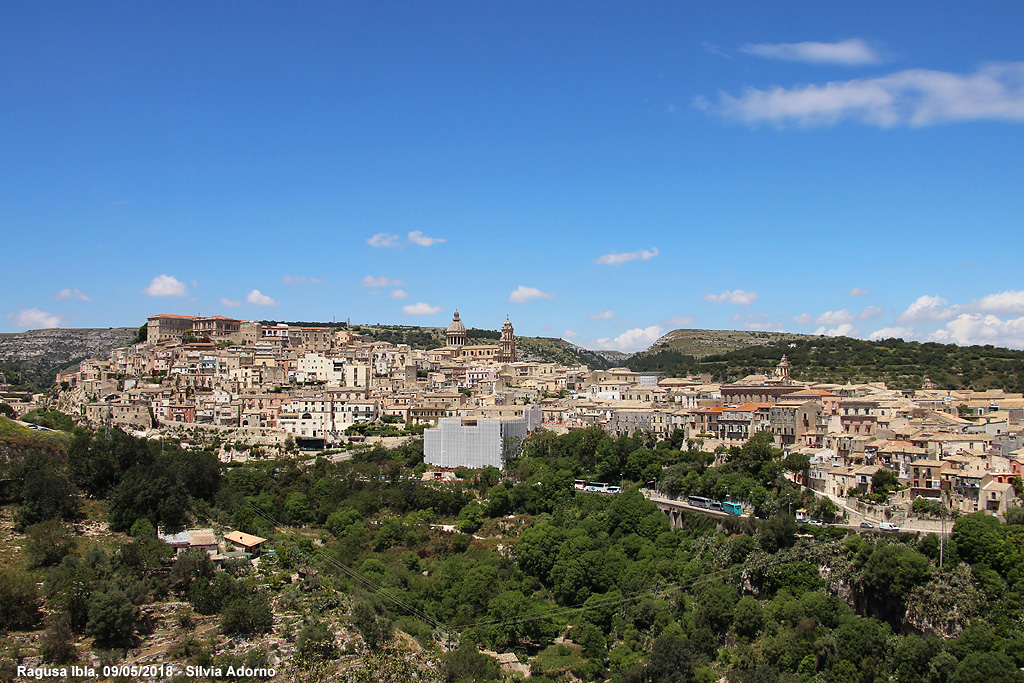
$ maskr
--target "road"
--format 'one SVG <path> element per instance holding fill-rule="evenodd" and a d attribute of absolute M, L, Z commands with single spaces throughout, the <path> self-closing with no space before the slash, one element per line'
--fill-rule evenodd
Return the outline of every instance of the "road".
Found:
<path fill-rule="evenodd" d="M 648 489 L 641 488 L 641 493 L 651 501 L 674 509 L 695 512 L 709 516 L 724 518 L 731 515 L 721 511 L 711 510 L 691 505 L 683 500 L 672 498 Z M 899 525 L 900 529 L 899 533 L 913 533 L 920 534 L 935 533 L 941 536 L 948 536 L 952 525 L 948 525 L 945 531 L 919 525 L 903 523 Z M 878 528 L 878 523 L 872 520 L 869 522 L 874 526 L 870 529 L 862 529 L 858 523 L 852 524 L 827 524 L 826 526 L 854 531 L 886 534 L 897 533 L 885 531 Z M 858 518 L 865 518 L 862 514 L 856 513 Z M 843 506 L 847 510 L 853 511 Z"/>

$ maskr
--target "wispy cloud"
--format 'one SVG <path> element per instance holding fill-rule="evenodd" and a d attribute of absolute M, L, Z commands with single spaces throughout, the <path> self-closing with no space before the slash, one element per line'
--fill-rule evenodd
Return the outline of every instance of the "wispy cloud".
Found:
<path fill-rule="evenodd" d="M 818 328 L 813 334 L 818 335 L 822 335 L 831 337 L 842 336 L 854 336 L 859 332 L 854 329 L 852 325 L 847 323 L 839 325 L 835 328 L 831 329 L 827 329 L 823 326 Z"/>
<path fill-rule="evenodd" d="M 912 333 L 912 329 L 907 327 L 890 326 L 882 328 L 873 332 L 868 335 L 868 339 L 872 341 L 876 341 L 884 339 L 895 338 L 900 338 L 907 339 Z"/>
<path fill-rule="evenodd" d="M 6 313 L 6 317 L 10 319 L 14 327 L 24 329 L 47 329 L 59 327 L 66 320 L 63 316 L 43 311 L 34 307 L 27 309 L 22 309 L 16 312 L 10 312 Z"/>
<path fill-rule="evenodd" d="M 175 277 L 166 274 L 162 274 L 155 277 L 147 287 L 143 289 L 144 293 L 151 296 L 159 296 L 182 297 L 187 294 L 187 286 L 182 282 L 178 281 Z"/>
<path fill-rule="evenodd" d="M 240 306 L 242 302 L 239 300 L 231 300 L 227 298 L 221 298 L 220 301 L 221 305 L 228 307 L 236 307 Z"/>
<path fill-rule="evenodd" d="M 57 300 L 65 300 L 76 299 L 82 301 L 91 301 L 91 298 L 76 288 L 66 288 L 59 291 L 53 298 Z"/>
<path fill-rule="evenodd" d="M 434 238 L 426 236 L 420 230 L 408 232 L 407 239 L 411 242 L 420 246 L 432 246 L 433 244 L 446 242 L 447 240 L 443 238 Z"/>
<path fill-rule="evenodd" d="M 879 64 L 882 60 L 882 56 L 862 39 L 855 38 L 832 43 L 812 42 L 766 44 L 748 44 L 739 48 L 741 52 L 766 59 L 817 64 L 835 64 L 849 66 Z"/>
<path fill-rule="evenodd" d="M 324 284 L 325 280 L 313 277 L 299 276 L 294 276 L 287 274 L 281 279 L 283 283 L 288 285 L 309 283 L 312 284 Z"/>
<path fill-rule="evenodd" d="M 729 59 L 734 59 L 734 56 L 720 47 L 708 41 L 703 41 L 702 46 L 705 51 L 712 54 Z"/>
<path fill-rule="evenodd" d="M 948 301 L 940 296 L 923 295 L 916 300 L 901 314 L 895 319 L 898 324 L 911 326 L 923 323 L 942 321 L 950 319 L 955 314 L 948 306 Z"/>
<path fill-rule="evenodd" d="M 991 294 L 972 300 L 965 304 L 950 304 L 947 300 L 937 295 L 933 296 L 925 295 L 918 298 L 895 320 L 898 324 L 911 326 L 921 324 L 947 321 L 967 315 L 974 314 L 997 315 L 1013 315 L 1024 314 L 1024 290 L 1009 290 Z"/>
<path fill-rule="evenodd" d="M 400 299 L 408 297 L 408 293 L 401 289 L 395 289 L 390 292 L 390 298 Z"/>
<path fill-rule="evenodd" d="M 714 303 L 728 303 L 745 306 L 749 305 L 757 301 L 758 293 L 754 291 L 747 291 L 740 289 L 734 290 L 726 290 L 719 294 L 705 294 L 702 299 Z"/>
<path fill-rule="evenodd" d="M 388 248 L 397 246 L 397 244 L 400 236 L 388 233 L 383 232 L 375 234 L 366 240 L 369 245 L 375 247 Z"/>
<path fill-rule="evenodd" d="M 645 349 L 655 342 L 661 335 L 663 328 L 657 324 L 644 328 L 637 328 L 631 329 L 614 338 L 599 338 L 587 346 L 591 348 L 614 350 L 630 353 Z"/>
<path fill-rule="evenodd" d="M 750 331 L 772 331 L 781 332 L 785 331 L 784 325 L 781 321 L 772 319 L 770 315 L 766 313 L 748 314 L 744 315 L 738 313 L 730 317 L 730 323 L 742 323 L 742 329 Z"/>
<path fill-rule="evenodd" d="M 601 256 L 595 259 L 595 263 L 603 265 L 619 265 L 626 262 L 637 260 L 649 260 L 658 256 L 659 252 L 658 248 L 654 247 L 648 250 L 639 250 L 631 252 L 623 253 L 612 252 Z"/>
<path fill-rule="evenodd" d="M 570 329 L 567 329 L 562 332 L 561 338 L 568 340 L 574 339 L 578 337 L 578 333 Z"/>
<path fill-rule="evenodd" d="M 717 104 L 698 97 L 693 103 L 698 107 L 718 114 L 726 118 L 749 124 L 767 123 L 780 127 L 794 125 L 807 127 L 832 125 L 848 120 L 885 128 L 900 126 L 920 127 L 967 121 L 1024 121 L 1024 61 L 984 65 L 972 73 L 962 74 L 923 69 L 907 70 L 880 77 L 786 87 L 774 86 L 766 90 L 749 87 L 736 97 L 720 91 Z"/>
<path fill-rule="evenodd" d="M 279 302 L 262 293 L 258 289 L 254 289 L 247 295 L 246 300 L 249 303 L 264 306 L 275 306 L 279 304 Z"/>
<path fill-rule="evenodd" d="M 365 287 L 384 287 L 405 285 L 404 281 L 387 277 L 386 276 L 376 277 L 368 275 L 369 276 L 364 277 L 360 284 Z"/>
<path fill-rule="evenodd" d="M 828 311 L 818 316 L 815 321 L 818 325 L 837 325 L 854 322 L 855 316 L 846 309 L 841 309 L 837 311 Z"/>
<path fill-rule="evenodd" d="M 989 344 L 1019 349 L 1024 348 L 1024 317 L 1003 320 L 996 316 L 977 313 L 964 313 L 946 323 L 945 327 L 934 332 L 929 338 L 934 341 L 964 345 Z"/>
<path fill-rule="evenodd" d="M 441 306 L 433 306 L 423 302 L 417 302 L 419 303 L 407 305 L 402 307 L 402 312 L 408 315 L 433 315 L 438 313 L 444 308 Z"/>
<path fill-rule="evenodd" d="M 606 310 L 599 313 L 593 314 L 588 316 L 588 318 L 593 320 L 612 319 L 616 318 L 618 316 L 611 310 Z"/>
<path fill-rule="evenodd" d="M 985 296 L 969 303 L 966 307 L 970 310 L 985 313 L 1024 313 L 1024 290 L 1010 290 Z"/>
<path fill-rule="evenodd" d="M 519 303 L 525 303 L 534 299 L 543 298 L 550 299 L 555 298 L 555 294 L 544 292 L 537 288 L 520 285 L 510 294 L 509 301 Z"/>
<path fill-rule="evenodd" d="M 695 320 L 694 316 L 684 315 L 678 315 L 659 322 L 663 327 L 675 329 L 687 328 L 694 324 Z"/>
<path fill-rule="evenodd" d="M 813 324 L 814 320 L 814 317 L 807 313 L 803 313 L 793 317 L 793 321 L 795 324 L 806 325 Z"/>
<path fill-rule="evenodd" d="M 884 312 L 882 308 L 878 306 L 868 306 L 859 313 L 857 317 L 860 320 L 870 321 L 878 319 Z"/>
<path fill-rule="evenodd" d="M 859 287 L 854 287 L 847 292 L 847 296 L 852 297 L 859 297 L 867 295 L 871 292 L 866 289 Z"/>

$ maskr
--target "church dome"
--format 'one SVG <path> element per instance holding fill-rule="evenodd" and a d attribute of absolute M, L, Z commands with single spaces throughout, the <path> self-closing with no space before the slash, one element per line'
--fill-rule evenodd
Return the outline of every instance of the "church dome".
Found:
<path fill-rule="evenodd" d="M 457 309 L 454 314 L 453 320 L 447 328 L 447 334 L 458 333 L 465 333 L 466 329 L 465 325 L 460 321 L 460 317 Z"/>

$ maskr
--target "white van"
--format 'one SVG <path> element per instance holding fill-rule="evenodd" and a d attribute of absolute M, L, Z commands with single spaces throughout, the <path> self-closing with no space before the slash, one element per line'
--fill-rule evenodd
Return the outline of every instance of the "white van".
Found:
<path fill-rule="evenodd" d="M 893 523 L 887 522 L 883 522 L 879 524 L 879 530 L 884 531 L 893 531 L 897 532 L 900 530 L 899 526 Z"/>

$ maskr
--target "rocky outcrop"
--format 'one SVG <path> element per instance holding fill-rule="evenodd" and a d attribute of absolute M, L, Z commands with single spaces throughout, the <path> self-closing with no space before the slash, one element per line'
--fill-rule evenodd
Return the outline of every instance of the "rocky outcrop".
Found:
<path fill-rule="evenodd" d="M 0 334 L 0 361 L 10 370 L 16 370 L 20 377 L 20 384 L 39 391 L 45 390 L 53 383 L 56 373 L 88 358 L 108 358 L 111 349 L 130 344 L 137 332 L 137 328 L 120 327 L 101 329 L 56 329 L 34 330 L 21 333 Z"/>

